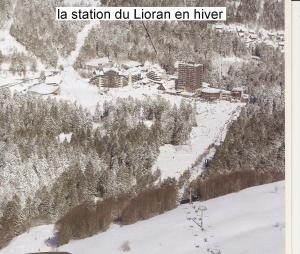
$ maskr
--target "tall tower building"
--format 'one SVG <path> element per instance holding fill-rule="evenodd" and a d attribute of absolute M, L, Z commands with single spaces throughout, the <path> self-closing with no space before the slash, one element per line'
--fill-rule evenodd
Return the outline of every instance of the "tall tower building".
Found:
<path fill-rule="evenodd" d="M 203 77 L 203 65 L 201 64 L 187 63 L 180 63 L 178 67 L 178 84 L 177 88 L 180 89 L 184 89 L 188 91 L 194 92 L 197 89 L 202 87 Z"/>

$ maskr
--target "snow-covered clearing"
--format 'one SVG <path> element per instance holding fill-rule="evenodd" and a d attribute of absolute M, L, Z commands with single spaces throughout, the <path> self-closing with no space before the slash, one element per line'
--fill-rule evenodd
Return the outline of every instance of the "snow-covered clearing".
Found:
<path fill-rule="evenodd" d="M 192 165 L 197 159 L 201 155 L 213 144 L 217 144 L 224 140 L 226 135 L 228 125 L 239 115 L 242 104 L 238 103 L 232 103 L 225 101 L 220 101 L 213 103 L 197 101 L 197 116 L 196 118 L 198 126 L 193 128 L 190 139 L 187 145 L 174 146 L 172 145 L 165 145 L 160 148 L 160 153 L 155 165 L 154 168 L 159 168 L 161 171 L 162 178 L 170 177 L 174 177 L 178 178 L 184 170 L 192 167 Z M 197 174 L 201 174 L 201 168 L 197 167 Z"/>
<path fill-rule="evenodd" d="M 204 202 L 197 202 L 192 205 L 182 205 L 171 211 L 153 218 L 130 225 L 121 227 L 114 225 L 106 232 L 81 240 L 73 241 L 59 248 L 59 251 L 67 251 L 73 254 L 87 253 L 91 254 L 106 253 L 123 253 L 122 245 L 128 244 L 130 250 L 126 253 L 137 254 L 165 254 L 172 253 L 183 254 L 205 253 L 210 254 L 209 250 L 220 250 L 222 254 L 264 254 L 268 253 L 279 254 L 284 254 L 285 225 L 284 214 L 284 181 L 255 187 Z M 52 235 L 53 224 L 36 227 L 16 238 L 5 248 L 0 250 L 0 254 L 12 254 L 27 253 L 39 251 L 50 251 L 49 247 L 45 246 L 44 240 Z M 194 211 L 201 205 L 208 209 L 204 214 L 204 232 L 195 222 L 199 223 L 199 215 Z"/>
<path fill-rule="evenodd" d="M 58 137 L 57 137 L 59 142 L 62 143 L 65 141 L 69 143 L 70 142 L 72 137 L 72 133 L 61 133 L 61 135 L 60 133 Z"/>

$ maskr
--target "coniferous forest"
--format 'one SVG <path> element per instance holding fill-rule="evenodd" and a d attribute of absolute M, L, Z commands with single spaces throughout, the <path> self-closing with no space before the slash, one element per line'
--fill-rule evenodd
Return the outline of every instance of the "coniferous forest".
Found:
<path fill-rule="evenodd" d="M 5 192 L 10 195 L 1 200 L 3 212 L 0 222 L 2 226 L 1 237 L 2 244 L 36 223 L 54 221 L 70 209 L 88 200 L 114 198 L 126 193 L 132 197 L 154 186 L 155 182 L 159 181 L 160 174 L 159 169 L 153 172 L 152 167 L 158 155 L 159 147 L 164 144 L 184 144 L 188 139 L 191 129 L 196 123 L 193 105 L 182 102 L 177 108 L 164 99 L 152 99 L 141 101 L 130 99 L 119 99 L 115 104 L 109 103 L 104 103 L 103 107 L 97 106 L 94 116 L 82 108 L 66 102 L 58 102 L 53 99 L 41 99 L 27 95 L 13 94 L 8 90 L 3 90 L 0 95 L 1 143 L 1 192 Z M 58 137 L 63 133 L 70 133 L 72 137 L 68 143 L 66 139 L 62 141 Z M 147 127 L 144 121 L 151 121 L 152 125 Z M 49 178 L 52 183 L 49 188 Z M 14 185 L 8 184 L 14 180 Z M 6 186 L 12 189 L 7 190 Z"/>

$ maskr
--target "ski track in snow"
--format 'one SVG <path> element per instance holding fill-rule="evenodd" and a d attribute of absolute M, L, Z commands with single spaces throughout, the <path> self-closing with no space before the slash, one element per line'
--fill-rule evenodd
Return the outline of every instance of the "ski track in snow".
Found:
<path fill-rule="evenodd" d="M 283 181 L 250 188 L 203 202 L 196 202 L 191 205 L 181 205 L 173 210 L 147 220 L 138 222 L 132 225 L 122 226 L 112 225 L 109 230 L 85 239 L 73 241 L 59 248 L 58 251 L 67 251 L 73 254 L 123 253 L 120 246 L 128 241 L 130 248 L 129 254 L 174 254 L 194 254 L 198 253 L 211 254 L 208 250 L 220 250 L 222 254 L 264 254 L 268 253 L 277 254 L 284 254 L 284 246 L 285 221 L 284 212 L 284 181 Z M 53 225 L 43 225 L 31 229 L 29 233 L 25 233 L 17 237 L 5 248 L 0 250 L 0 254 L 12 254 L 27 253 L 39 251 L 52 251 L 45 245 L 44 241 L 53 235 Z M 199 213 L 195 211 L 201 206 L 207 207 L 203 220 L 204 232 L 195 222 L 199 223 Z"/>
<path fill-rule="evenodd" d="M 245 105 L 241 103 L 232 103 L 225 101 L 219 101 L 215 103 L 203 102 L 197 102 L 197 114 L 196 118 L 198 126 L 192 129 L 191 137 L 187 145 L 174 146 L 169 144 L 161 147 L 159 156 L 153 168 L 153 169 L 160 168 L 162 178 L 173 177 L 178 178 L 185 169 L 192 168 L 192 179 L 202 172 L 202 168 L 203 162 L 199 165 L 193 168 L 192 166 L 199 156 L 206 152 L 210 145 L 217 144 L 221 142 L 225 139 L 228 127 L 232 121 L 236 120 L 240 112 L 241 107 Z M 209 156 L 213 156 L 214 146 L 209 152 Z"/>
<path fill-rule="evenodd" d="M 83 27 L 84 28 L 78 33 L 77 38 L 76 46 L 74 51 L 72 51 L 70 55 L 66 58 L 62 58 L 60 57 L 59 61 L 59 65 L 62 65 L 64 69 L 61 74 L 62 83 L 61 84 L 61 98 L 76 102 L 90 109 L 94 108 L 96 104 L 95 102 L 99 100 L 98 92 L 97 88 L 90 85 L 87 80 L 82 79 L 78 73 L 74 70 L 73 66 L 77 59 L 79 55 L 80 51 L 84 44 L 86 38 L 91 30 L 99 21 L 92 21 Z"/>

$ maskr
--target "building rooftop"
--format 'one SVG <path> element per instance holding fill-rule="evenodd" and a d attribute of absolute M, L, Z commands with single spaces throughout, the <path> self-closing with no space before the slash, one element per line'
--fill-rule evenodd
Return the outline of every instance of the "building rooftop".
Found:
<path fill-rule="evenodd" d="M 181 62 L 178 64 L 178 66 L 183 65 L 190 66 L 194 67 L 203 66 L 203 64 L 199 64 L 188 62 L 189 63 Z"/>
<path fill-rule="evenodd" d="M 204 93 L 216 93 L 216 94 L 221 92 L 222 90 L 217 88 L 207 87 L 205 89 L 204 87 L 201 91 Z"/>
<path fill-rule="evenodd" d="M 142 66 L 142 65 L 141 63 L 137 61 L 129 60 L 130 61 L 126 61 L 122 62 L 122 65 L 127 68 L 132 68 Z"/>
<path fill-rule="evenodd" d="M 231 90 L 234 92 L 243 92 L 244 89 L 241 87 L 236 87 Z"/>
<path fill-rule="evenodd" d="M 104 57 L 102 58 L 98 58 L 92 59 L 86 62 L 86 65 L 92 66 L 96 66 L 96 67 L 100 64 L 106 64 L 110 62 L 109 58 L 108 57 Z"/>

